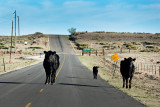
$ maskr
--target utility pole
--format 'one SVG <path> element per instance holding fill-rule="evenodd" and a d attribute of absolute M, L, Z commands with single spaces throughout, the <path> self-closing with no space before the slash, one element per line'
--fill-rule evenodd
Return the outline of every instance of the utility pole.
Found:
<path fill-rule="evenodd" d="M 18 39 L 20 44 L 20 31 L 19 20 L 19 16 L 17 16 L 18 18 L 18 34 L 19 38 Z"/>
<path fill-rule="evenodd" d="M 15 55 L 16 53 L 16 9 L 15 12 L 12 14 L 15 14 Z"/>
<path fill-rule="evenodd" d="M 11 37 L 11 41 L 10 54 L 10 62 L 11 64 L 11 60 L 12 48 L 12 42 L 13 30 L 13 19 L 12 21 L 12 30 Z"/>

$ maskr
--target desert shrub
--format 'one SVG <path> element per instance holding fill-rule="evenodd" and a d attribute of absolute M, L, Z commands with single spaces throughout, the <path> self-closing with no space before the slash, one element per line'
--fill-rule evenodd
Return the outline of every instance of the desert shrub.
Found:
<path fill-rule="evenodd" d="M 137 50 L 138 48 L 139 47 L 135 46 L 131 43 L 126 43 L 126 41 L 123 45 L 128 49 Z"/>
<path fill-rule="evenodd" d="M 105 45 L 105 43 L 98 43 L 101 45 Z"/>
<path fill-rule="evenodd" d="M 114 46 L 111 46 L 111 49 L 116 49 L 118 47 Z"/>
<path fill-rule="evenodd" d="M 94 33 L 105 33 L 105 31 L 97 31 Z"/>
<path fill-rule="evenodd" d="M 44 34 L 40 34 L 39 36 L 38 34 L 38 38 L 41 38 L 46 36 Z"/>
<path fill-rule="evenodd" d="M 17 51 L 21 54 L 22 52 L 22 50 Z"/>
<path fill-rule="evenodd" d="M 0 43 L 0 45 L 6 45 L 4 43 Z"/>
<path fill-rule="evenodd" d="M 9 47 L 4 47 L 6 46 L 2 47 L 2 49 L 9 49 Z"/>
<path fill-rule="evenodd" d="M 141 43 L 137 42 L 130 42 L 134 45 L 141 45 Z"/>
<path fill-rule="evenodd" d="M 32 51 L 35 51 L 35 48 L 33 48 Z"/>
<path fill-rule="evenodd" d="M 150 50 L 153 52 L 160 52 L 160 49 L 156 47 Z"/>
<path fill-rule="evenodd" d="M 98 44 L 102 45 L 107 45 L 109 43 L 105 43 L 102 42 Z"/>
<path fill-rule="evenodd" d="M 15 48 L 15 46 L 12 46 L 12 48 Z M 10 47 L 11 49 L 11 46 Z"/>
<path fill-rule="evenodd" d="M 155 35 L 160 35 L 160 33 L 155 33 Z"/>
<path fill-rule="evenodd" d="M 105 45 L 104 47 L 103 45 L 103 48 L 107 48 L 107 49 L 111 47 L 109 45 Z"/>
<path fill-rule="evenodd" d="M 76 38 L 70 35 L 69 38 L 69 40 L 74 41 L 76 40 Z"/>
<path fill-rule="evenodd" d="M 136 46 L 132 45 L 127 48 L 128 49 L 137 50 L 139 48 Z"/>
<path fill-rule="evenodd" d="M 153 45 L 157 43 L 155 43 L 146 41 L 141 43 L 143 43 L 143 45 Z"/>
<path fill-rule="evenodd" d="M 28 49 L 44 49 L 41 47 L 28 47 Z"/>
<path fill-rule="evenodd" d="M 35 41 L 32 42 L 33 44 L 37 42 Z"/>
<path fill-rule="evenodd" d="M 155 47 L 151 45 L 147 45 L 149 46 L 146 46 L 146 48 L 155 48 Z"/>
<path fill-rule="evenodd" d="M 4 47 L 4 45 L 0 45 L 0 49 L 3 49 Z"/>
<path fill-rule="evenodd" d="M 77 48 L 81 50 L 81 49 L 86 48 L 88 48 L 88 44 L 77 44 Z"/>
<path fill-rule="evenodd" d="M 127 48 L 133 45 L 132 43 L 127 43 L 125 41 L 123 45 L 127 47 Z"/>
<path fill-rule="evenodd" d="M 149 49 L 144 49 L 139 52 L 160 52 L 160 49 L 156 47 L 150 49 L 148 48 Z"/>
<path fill-rule="evenodd" d="M 32 37 L 28 37 L 28 40 L 32 40 L 33 38 Z"/>

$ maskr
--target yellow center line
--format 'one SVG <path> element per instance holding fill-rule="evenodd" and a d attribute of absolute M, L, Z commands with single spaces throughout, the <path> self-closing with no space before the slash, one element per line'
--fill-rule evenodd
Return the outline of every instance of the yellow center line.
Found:
<path fill-rule="evenodd" d="M 65 61 L 65 54 L 64 57 L 63 62 L 59 70 L 56 75 L 56 79 L 58 75 L 62 68 Z"/>
<path fill-rule="evenodd" d="M 25 107 L 29 107 L 31 104 L 32 103 L 28 103 Z"/>
<path fill-rule="evenodd" d="M 41 89 L 40 92 L 41 92 L 45 89 Z"/>
<path fill-rule="evenodd" d="M 65 61 L 65 54 L 64 57 L 63 62 L 59 70 L 56 75 L 56 79 L 61 70 Z M 25 107 L 29 107 L 31 104 L 32 103 L 28 103 Z M 40 92 L 41 92 L 45 89 L 41 89 Z"/>

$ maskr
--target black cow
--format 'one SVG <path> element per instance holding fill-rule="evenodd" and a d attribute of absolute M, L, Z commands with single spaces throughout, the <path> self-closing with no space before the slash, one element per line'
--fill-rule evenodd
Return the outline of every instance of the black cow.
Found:
<path fill-rule="evenodd" d="M 55 81 L 56 74 L 56 70 L 57 70 L 60 64 L 59 60 L 59 56 L 57 55 L 55 51 L 54 52 L 50 51 L 47 52 L 45 51 L 44 50 L 45 58 L 43 62 L 43 64 L 46 74 L 46 79 L 45 84 L 49 83 L 48 84 L 50 83 L 50 79 L 51 81 L 52 86 Z"/>
<path fill-rule="evenodd" d="M 94 66 L 93 69 L 93 75 L 94 79 L 97 79 L 98 69 L 99 67 L 98 66 Z"/>
<path fill-rule="evenodd" d="M 121 61 L 120 64 L 120 71 L 122 75 L 123 81 L 123 89 L 125 86 L 125 80 L 126 82 L 126 88 L 128 88 L 128 78 L 130 78 L 129 83 L 129 88 L 131 88 L 131 83 L 133 75 L 135 70 L 135 65 L 134 67 L 133 61 L 137 60 L 135 59 L 137 58 L 132 59 L 131 57 L 127 58 L 123 58 L 125 59 Z"/>

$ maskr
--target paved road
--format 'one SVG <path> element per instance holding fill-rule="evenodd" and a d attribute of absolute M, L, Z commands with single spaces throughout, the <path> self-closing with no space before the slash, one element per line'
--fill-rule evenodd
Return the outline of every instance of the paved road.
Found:
<path fill-rule="evenodd" d="M 141 107 L 145 106 L 141 104 L 125 94 L 111 86 L 103 80 L 98 77 L 98 80 L 94 80 L 91 72 L 85 67 L 81 64 L 77 56 L 75 56 L 69 41 L 66 36 L 51 35 L 50 38 L 50 42 L 51 50 L 55 50 L 60 56 L 60 62 L 61 64 L 57 72 L 57 77 L 55 85 L 44 85 L 45 79 L 45 73 L 43 67 L 41 63 L 12 72 L 6 74 L 0 75 L 0 107 Z"/>

